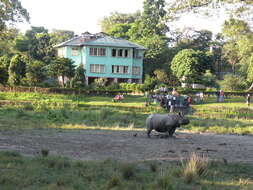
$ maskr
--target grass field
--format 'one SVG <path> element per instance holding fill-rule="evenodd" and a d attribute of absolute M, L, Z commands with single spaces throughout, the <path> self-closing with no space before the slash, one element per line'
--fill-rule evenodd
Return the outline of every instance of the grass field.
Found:
<path fill-rule="evenodd" d="M 103 162 L 91 162 L 71 161 L 66 158 L 47 156 L 39 156 L 31 158 L 23 157 L 16 153 L 8 152 L 0 152 L 0 168 L 1 172 L 0 179 L 0 188 L 4 190 L 12 190 L 16 189 L 21 190 L 99 190 L 109 189 L 144 190 L 252 190 L 253 186 L 252 177 L 253 179 L 252 165 L 234 164 L 225 165 L 220 163 L 208 162 L 205 166 L 201 165 L 200 170 L 195 171 L 192 163 L 189 168 L 189 162 L 181 163 L 162 163 L 154 162 L 122 163 L 111 160 L 106 160 Z"/>
<path fill-rule="evenodd" d="M 0 129 L 24 129 L 57 128 L 72 129 L 76 128 L 83 129 L 111 129 L 122 130 L 131 128 L 133 130 L 143 130 L 146 117 L 152 113 L 165 113 L 165 111 L 155 104 L 148 107 L 144 107 L 145 98 L 141 96 L 127 96 L 123 102 L 117 103 L 112 102 L 112 97 L 106 96 L 83 96 L 51 94 L 23 93 L 0 93 Z M 191 124 L 181 130 L 187 130 L 193 132 L 209 132 L 227 134 L 253 134 L 253 108 L 247 107 L 244 98 L 231 98 L 227 99 L 222 103 L 216 103 L 214 98 L 207 98 L 203 104 L 193 105 L 188 116 L 191 120 Z"/>
<path fill-rule="evenodd" d="M 165 162 L 151 161 L 128 163 L 123 163 L 111 160 L 106 160 L 102 162 L 94 162 L 72 161 L 66 158 L 60 157 L 47 156 L 47 150 L 42 151 L 41 155 L 32 158 L 23 156 L 14 152 L 0 152 L 0 189 L 7 190 L 33 190 L 38 189 L 49 190 L 53 189 L 62 190 L 84 189 L 91 190 L 103 189 L 156 190 L 253 190 L 253 169 L 252 165 L 231 163 L 219 163 L 211 161 L 202 162 L 197 160 L 177 162 Z M 152 113 L 163 113 L 167 112 L 155 104 L 148 107 L 144 106 L 145 98 L 141 96 L 126 96 L 124 101 L 119 103 L 112 102 L 112 97 L 106 96 L 83 96 L 50 94 L 24 93 L 6 93 L 0 92 L 0 131 L 44 129 L 63 129 L 67 130 L 80 129 L 135 130 L 145 130 L 144 122 L 147 116 Z M 222 103 L 216 103 L 212 97 L 205 100 L 204 104 L 193 105 L 188 116 L 192 122 L 181 130 L 186 130 L 192 132 L 209 132 L 227 134 L 253 134 L 253 109 L 245 105 L 244 98 L 233 98 L 227 99 Z"/>

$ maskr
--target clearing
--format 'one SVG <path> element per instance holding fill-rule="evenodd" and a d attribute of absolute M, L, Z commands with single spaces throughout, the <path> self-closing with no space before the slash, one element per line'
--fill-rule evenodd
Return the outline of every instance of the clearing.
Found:
<path fill-rule="evenodd" d="M 125 161 L 159 160 L 171 161 L 186 158 L 192 152 L 206 155 L 212 160 L 227 162 L 238 162 L 253 163 L 253 140 L 252 136 L 231 135 L 201 134 L 197 134 L 177 132 L 175 138 L 164 138 L 153 131 L 150 139 L 146 137 L 145 131 L 129 131 L 83 130 L 44 130 L 6 131 L 0 131 L 0 150 L 16 151 L 22 154 L 31 156 L 39 154 L 42 149 L 46 149 L 50 151 L 50 154 L 64 156 L 74 159 L 83 160 L 88 160 L 101 161 L 107 159 L 111 159 Z"/>

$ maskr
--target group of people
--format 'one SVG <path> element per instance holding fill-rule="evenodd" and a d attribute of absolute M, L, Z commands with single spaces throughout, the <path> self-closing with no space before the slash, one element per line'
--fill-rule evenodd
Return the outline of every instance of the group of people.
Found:
<path fill-rule="evenodd" d="M 225 94 L 223 90 L 220 90 L 216 92 L 217 100 L 217 102 L 223 102 L 224 100 L 224 98 Z"/>
<path fill-rule="evenodd" d="M 167 93 L 160 93 L 154 94 L 150 93 L 146 93 L 146 101 L 145 105 L 147 106 L 151 104 L 152 101 L 154 101 L 159 104 L 162 108 L 166 108 L 168 111 L 173 112 L 176 106 L 177 107 L 188 107 L 192 102 L 192 98 L 188 96 L 180 96 L 176 89 L 173 89 L 171 93 L 165 94 Z"/>

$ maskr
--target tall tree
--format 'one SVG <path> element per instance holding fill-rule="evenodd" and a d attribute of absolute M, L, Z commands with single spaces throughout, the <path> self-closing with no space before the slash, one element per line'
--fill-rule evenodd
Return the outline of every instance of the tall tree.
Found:
<path fill-rule="evenodd" d="M 71 86 L 73 87 L 84 86 L 85 84 L 85 71 L 84 66 L 85 65 L 81 64 L 76 68 L 74 76 L 71 82 L 72 83 Z"/>
<path fill-rule="evenodd" d="M 54 58 L 51 62 L 49 66 L 48 64 L 48 71 L 51 76 L 56 77 L 61 77 L 62 79 L 62 86 L 64 86 L 65 82 L 65 78 L 66 76 L 69 80 L 70 79 L 74 76 L 75 72 L 75 67 L 72 60 L 67 58 L 57 57 L 58 58 Z"/>
<path fill-rule="evenodd" d="M 237 72 L 236 71 L 236 65 L 239 64 L 243 65 L 247 64 L 248 66 L 250 57 L 253 52 L 253 46 L 252 48 L 253 40 L 253 32 L 251 31 L 249 26 L 245 21 L 232 18 L 230 19 L 224 23 L 222 31 L 226 41 L 223 47 L 223 53 L 229 63 L 231 64 L 233 73 Z"/>
<path fill-rule="evenodd" d="M 120 13 L 118 12 L 114 12 L 109 16 L 103 17 L 100 22 L 101 27 L 101 31 L 107 33 L 109 33 L 115 25 L 120 24 L 129 24 L 133 23 L 140 18 L 141 14 L 140 12 L 136 12 L 131 14 Z"/>
<path fill-rule="evenodd" d="M 50 42 L 54 45 L 61 43 L 70 39 L 74 37 L 75 33 L 73 31 L 65 30 L 59 30 L 53 29 L 53 30 L 50 34 Z"/>
<path fill-rule="evenodd" d="M 2 84 L 6 84 L 8 80 L 8 69 L 10 64 L 10 60 L 8 56 L 7 55 L 3 55 L 5 56 L 0 57 L 0 83 Z"/>
<path fill-rule="evenodd" d="M 27 60 L 24 56 L 18 55 L 14 55 L 16 56 L 13 56 L 10 62 L 10 65 L 8 71 L 9 76 L 8 81 L 8 83 L 12 86 L 19 85 L 21 84 L 21 80 L 25 77 L 26 69 Z"/>
<path fill-rule="evenodd" d="M 1 0 L 0 3 L 0 37 L 2 33 L 6 28 L 6 23 L 9 22 L 20 22 L 24 20 L 29 21 L 29 15 L 26 9 L 24 8 L 19 0 Z"/>
<path fill-rule="evenodd" d="M 39 84 L 45 80 L 46 78 L 45 64 L 43 62 L 39 61 L 33 61 L 26 65 L 26 79 L 28 83 L 30 86 L 34 86 Z"/>
<path fill-rule="evenodd" d="M 48 62 L 46 61 L 51 59 L 50 58 L 54 56 L 54 50 L 52 46 L 50 35 L 49 36 L 48 30 L 43 27 L 36 27 L 32 26 L 31 29 L 26 31 L 25 36 L 19 36 L 16 40 L 16 47 L 19 51 L 27 53 L 27 54 L 30 58 L 38 60 Z"/>
<path fill-rule="evenodd" d="M 189 82 L 196 82 L 200 80 L 201 80 L 201 75 L 203 75 L 206 71 L 207 70 L 211 70 L 213 65 L 212 64 L 212 59 L 207 55 L 203 52 L 190 49 L 185 49 L 181 51 L 173 58 L 171 65 L 171 69 L 173 73 L 180 81 L 185 80 Z"/>

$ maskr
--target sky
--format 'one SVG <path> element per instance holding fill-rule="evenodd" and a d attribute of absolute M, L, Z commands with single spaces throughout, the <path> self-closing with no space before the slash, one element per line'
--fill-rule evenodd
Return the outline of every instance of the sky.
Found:
<path fill-rule="evenodd" d="M 50 30 L 54 29 L 71 30 L 78 34 L 88 31 L 92 33 L 97 33 L 101 31 L 99 24 L 99 20 L 105 16 L 109 16 L 111 13 L 116 11 L 122 13 L 132 13 L 138 10 L 142 10 L 143 0 L 20 0 L 23 6 L 23 7 L 27 9 L 30 15 L 30 25 L 26 23 L 22 23 L 17 25 L 23 32 L 31 26 L 43 26 Z M 170 27 L 176 28 L 193 27 L 198 30 L 203 29 L 207 29 L 217 33 L 220 31 L 220 27 L 223 22 L 223 19 L 215 18 L 209 18 L 211 19 L 197 17 L 194 15 L 186 15 L 182 17 L 181 21 L 176 23 Z"/>

